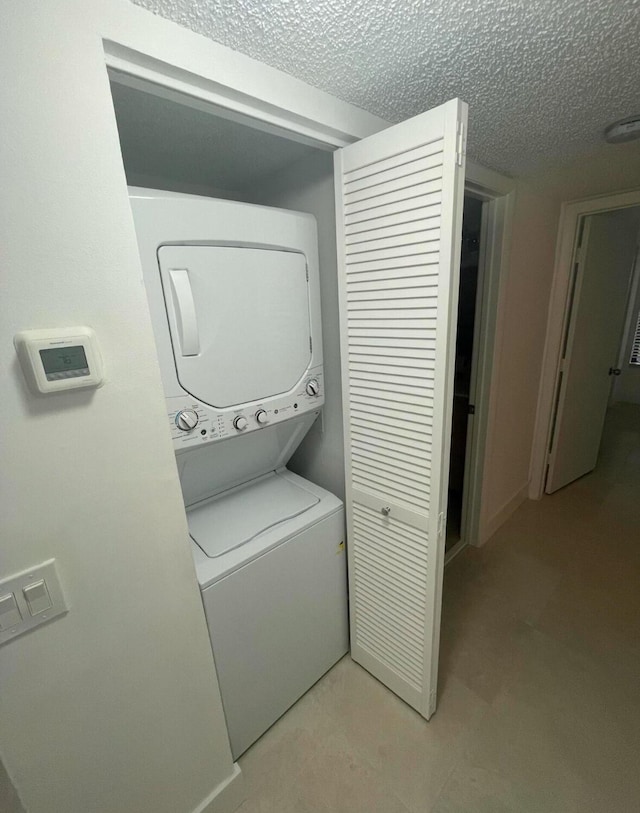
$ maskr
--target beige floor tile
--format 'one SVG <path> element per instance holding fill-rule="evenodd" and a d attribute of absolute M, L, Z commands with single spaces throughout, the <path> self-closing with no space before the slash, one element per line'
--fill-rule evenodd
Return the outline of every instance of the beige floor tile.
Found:
<path fill-rule="evenodd" d="M 560 576 L 559 572 L 527 554 L 521 554 L 507 547 L 499 549 L 495 543 L 480 556 L 472 555 L 473 565 L 469 567 L 464 555 L 453 561 L 445 576 L 440 657 L 441 682 L 451 674 L 487 702 L 491 702 L 509 678 L 514 656 L 523 627 L 539 617 L 556 589 Z"/>
<path fill-rule="evenodd" d="M 382 780 L 406 805 L 413 813 L 428 811 L 474 731 L 488 709 L 488 705 L 454 677 L 450 677 L 441 689 L 437 713 L 427 722 L 349 658 L 344 658 L 316 688 L 316 699 L 333 720 L 335 725 L 357 752 L 373 766 Z"/>
<path fill-rule="evenodd" d="M 453 625 L 444 621 L 441 631 L 439 677 L 440 685 L 445 687 L 451 678 L 455 678 L 487 703 L 491 703 L 509 679 L 519 636 L 525 626 L 523 622 L 507 617 L 481 615 L 477 617 L 468 619 L 464 625 Z"/>
<path fill-rule="evenodd" d="M 637 769 L 637 749 L 640 744 L 640 706 L 629 697 L 616 696 L 610 681 L 598 664 L 531 628 L 528 635 L 523 635 L 514 678 L 495 701 L 489 714 L 478 729 L 466 754 L 453 771 L 434 808 L 434 813 L 450 813 L 454 811 L 511 811 L 521 813 L 577 813 L 585 809 L 620 811 L 632 811 L 640 796 L 640 780 Z"/>
<path fill-rule="evenodd" d="M 433 808 L 431 813 L 587 813 L 591 813 L 588 796 L 576 777 L 570 776 L 556 763 L 547 763 L 542 754 L 536 757 L 523 773 L 519 768 L 513 754 L 509 751 L 508 758 L 498 765 L 479 765 L 465 758 L 453 773 Z M 493 736 L 499 738 L 501 734 L 494 725 Z M 555 775 L 550 777 L 549 766 Z M 488 726 L 487 735 L 492 730 Z"/>
<path fill-rule="evenodd" d="M 242 813 L 408 813 L 407 808 L 390 790 L 383 779 L 356 751 L 315 698 L 312 690 L 303 698 L 239 760 L 247 785 L 249 798 L 241 808 Z"/>
<path fill-rule="evenodd" d="M 556 593 L 535 627 L 573 651 L 580 653 L 596 661 L 607 676 L 612 691 L 640 697 L 639 683 L 640 665 L 640 607 L 637 602 L 640 587 L 636 587 L 631 596 L 621 589 L 617 595 L 573 579 L 567 579 L 561 583 Z"/>

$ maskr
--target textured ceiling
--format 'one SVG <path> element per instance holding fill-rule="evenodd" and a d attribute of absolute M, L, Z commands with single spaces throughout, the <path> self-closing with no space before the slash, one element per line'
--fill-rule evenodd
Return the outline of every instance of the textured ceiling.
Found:
<path fill-rule="evenodd" d="M 399 121 L 458 95 L 470 104 L 469 155 L 489 165 L 515 175 L 558 164 L 601 147 L 603 126 L 614 120 L 640 111 L 640 0 L 134 0 L 137 4 L 208 37 L 284 71 L 390 121 Z"/>

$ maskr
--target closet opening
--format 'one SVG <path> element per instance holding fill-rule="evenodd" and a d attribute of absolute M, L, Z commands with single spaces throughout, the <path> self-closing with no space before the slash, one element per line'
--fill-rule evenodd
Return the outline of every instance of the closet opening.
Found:
<path fill-rule="evenodd" d="M 464 199 L 457 328 L 449 480 L 447 527 L 445 552 L 449 555 L 461 548 L 466 541 L 464 537 L 464 525 L 469 474 L 470 445 L 475 407 L 476 346 L 479 327 L 482 296 L 481 283 L 481 238 L 484 202 L 467 192 Z"/>

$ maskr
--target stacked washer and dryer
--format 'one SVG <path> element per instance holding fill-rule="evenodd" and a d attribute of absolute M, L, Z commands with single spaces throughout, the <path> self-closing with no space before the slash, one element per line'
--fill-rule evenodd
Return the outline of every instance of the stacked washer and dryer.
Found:
<path fill-rule="evenodd" d="M 314 218 L 306 214 L 210 198 L 131 188 L 130 195 L 166 399 L 168 418 L 187 514 L 191 542 L 234 758 L 242 753 L 348 650 L 348 634 L 343 505 L 335 496 L 285 469 L 288 461 L 318 416 L 324 400 L 317 233 Z"/>

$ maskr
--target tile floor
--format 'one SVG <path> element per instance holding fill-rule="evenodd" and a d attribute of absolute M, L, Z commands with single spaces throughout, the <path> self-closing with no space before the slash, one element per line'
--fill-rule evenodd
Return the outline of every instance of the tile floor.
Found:
<path fill-rule="evenodd" d="M 240 813 L 573 813 L 634 813 L 640 810 L 640 434 L 640 407 L 622 404 L 610 411 L 598 470 L 552 496 L 524 505 L 482 550 L 466 549 L 446 568 L 438 711 L 428 724 L 346 656 L 240 759 L 249 793 Z"/>

